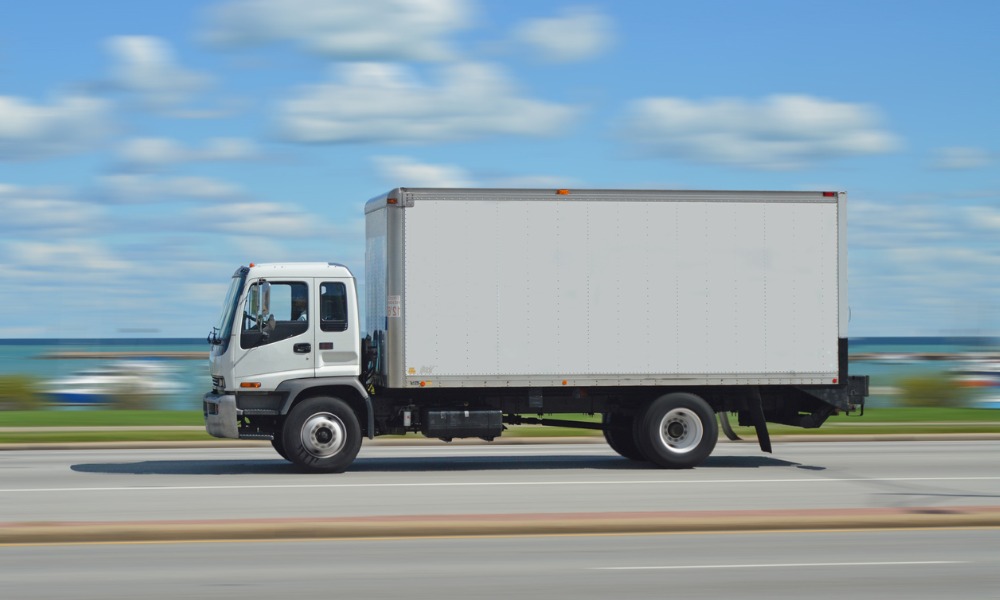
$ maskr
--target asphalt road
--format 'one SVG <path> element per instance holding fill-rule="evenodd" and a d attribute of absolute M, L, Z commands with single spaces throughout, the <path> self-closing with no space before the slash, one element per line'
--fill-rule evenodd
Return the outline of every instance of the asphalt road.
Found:
<path fill-rule="evenodd" d="M 1000 506 L 1000 441 L 935 441 L 931 442 L 840 442 L 776 443 L 774 455 L 762 454 L 753 443 L 720 443 L 712 457 L 698 469 L 675 471 L 653 469 L 618 457 L 602 444 L 483 446 L 365 446 L 351 471 L 341 475 L 301 474 L 267 448 L 132 450 L 13 451 L 0 453 L 0 523 L 39 521 L 113 521 L 317 518 L 395 515 L 441 515 L 763 510 L 992 507 Z"/>
<path fill-rule="evenodd" d="M 25 600 L 58 598 L 75 599 L 279 598 L 298 597 L 445 599 L 486 598 L 565 598 L 601 600 L 635 598 L 709 598 L 842 600 L 846 598 L 927 599 L 954 598 L 997 599 L 1000 588 L 1000 529 L 962 530 L 643 535 L 639 536 L 569 536 L 340 541 L 14 546 L 0 547 L 0 586 L 4 597 Z"/>

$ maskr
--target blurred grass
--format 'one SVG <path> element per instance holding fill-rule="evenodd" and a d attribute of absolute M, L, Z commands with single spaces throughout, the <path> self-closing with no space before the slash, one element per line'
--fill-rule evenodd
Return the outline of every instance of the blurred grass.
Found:
<path fill-rule="evenodd" d="M 198 411 L 134 410 L 116 410 L 94 409 L 92 410 L 54 410 L 10 411 L 0 412 L 0 427 L 80 427 L 103 426 L 199 426 L 204 424 L 202 412 Z"/>
<path fill-rule="evenodd" d="M 65 432 L 0 432 L 0 444 L 50 444 L 88 442 L 92 443 L 107 442 L 186 442 L 198 441 L 202 442 L 217 440 L 203 431 L 131 431 L 127 430 L 119 431 L 84 431 L 71 429 Z"/>
<path fill-rule="evenodd" d="M 148 427 L 202 427 L 203 415 L 197 411 L 103 410 L 29 410 L 0 412 L 0 429 L 0 444 L 23 443 L 119 442 L 138 441 L 207 441 L 216 440 L 202 430 L 135 430 L 129 428 Z M 831 417 L 823 427 L 809 430 L 787 426 L 768 424 L 771 435 L 817 435 L 855 434 L 862 435 L 940 433 L 1000 433 L 1000 410 L 960 408 L 882 408 L 866 410 L 864 417 L 840 415 Z M 509 427 L 503 436 L 524 438 L 539 437 L 602 436 L 598 430 L 521 425 Z M 734 430 L 745 439 L 755 439 L 753 427 L 734 426 Z M 590 421 L 599 420 L 601 416 L 581 415 L 559 415 L 561 419 Z M 65 431 L 11 431 L 12 428 L 65 428 Z M 113 431 L 80 430 L 81 427 L 116 427 Z M 420 440 L 423 436 L 409 435 L 401 439 Z"/>

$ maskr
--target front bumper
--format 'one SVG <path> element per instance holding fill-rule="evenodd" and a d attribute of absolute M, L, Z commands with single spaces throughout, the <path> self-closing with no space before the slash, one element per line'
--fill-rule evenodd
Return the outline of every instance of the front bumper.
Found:
<path fill-rule="evenodd" d="M 214 392 L 209 392 L 203 396 L 203 408 L 206 430 L 213 437 L 239 439 L 239 411 L 236 406 L 236 397 L 232 394 L 218 394 Z"/>

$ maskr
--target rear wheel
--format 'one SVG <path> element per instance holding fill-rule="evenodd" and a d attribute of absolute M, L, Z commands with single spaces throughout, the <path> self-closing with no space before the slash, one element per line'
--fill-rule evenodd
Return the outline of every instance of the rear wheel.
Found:
<path fill-rule="evenodd" d="M 637 445 L 634 432 L 634 416 L 630 414 L 613 412 L 603 414 L 604 436 L 609 446 L 620 455 L 631 460 L 640 461 L 646 460 Z"/>
<path fill-rule="evenodd" d="M 356 458 L 361 446 L 361 431 L 357 417 L 353 411 L 344 401 L 337 398 L 311 398 L 295 406 L 286 419 L 282 432 L 282 443 L 288 459 L 297 465 L 310 470 L 328 472 L 343 472 Z"/>
<path fill-rule="evenodd" d="M 670 393 L 653 400 L 635 421 L 635 437 L 639 449 L 648 460 L 659 466 L 667 468 L 691 468 L 700 464 L 710 455 L 716 444 L 718 436 L 718 426 L 713 409 L 701 398 L 691 393 Z"/>

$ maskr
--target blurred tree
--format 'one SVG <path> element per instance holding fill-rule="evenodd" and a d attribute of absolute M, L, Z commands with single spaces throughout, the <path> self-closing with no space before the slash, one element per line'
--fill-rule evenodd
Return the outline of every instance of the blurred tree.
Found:
<path fill-rule="evenodd" d="M 968 400 L 968 389 L 960 386 L 954 378 L 944 373 L 934 373 L 907 377 L 900 380 L 898 386 L 900 391 L 899 402 L 901 406 L 910 407 L 961 407 L 966 405 Z"/>
<path fill-rule="evenodd" d="M 0 410 L 35 410 L 41 408 L 44 402 L 42 396 L 38 391 L 38 382 L 33 378 L 27 375 L 13 374 L 11 375 L 0 375 Z"/>

